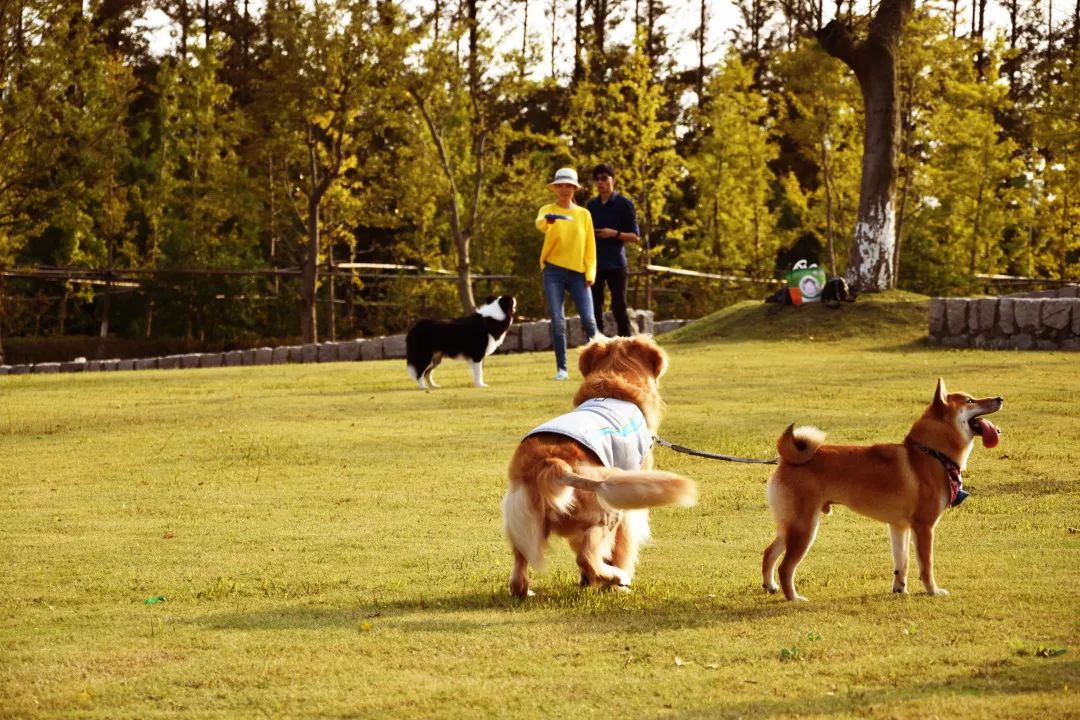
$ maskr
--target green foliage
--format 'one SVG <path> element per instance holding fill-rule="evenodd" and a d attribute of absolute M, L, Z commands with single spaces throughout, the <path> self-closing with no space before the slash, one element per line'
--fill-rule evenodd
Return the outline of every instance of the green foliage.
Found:
<path fill-rule="evenodd" d="M 415 14 L 411 5 L 340 0 L 258 4 L 164 3 L 164 11 L 185 23 L 177 48 L 159 59 L 148 56 L 136 23 L 139 8 L 45 0 L 0 4 L 0 266 L 68 265 L 148 271 L 209 268 L 227 272 L 305 268 L 305 278 L 139 274 L 139 288 L 104 300 L 102 285 L 4 278 L 0 323 L 6 333 L 92 332 L 112 314 L 111 331 L 126 336 L 232 338 L 332 331 L 348 334 L 398 329 L 419 311 L 455 316 L 473 293 L 513 291 L 527 316 L 545 313 L 535 269 L 538 239 L 531 222 L 553 169 L 569 163 L 585 174 L 601 160 L 617 167 L 618 189 L 636 202 L 646 252 L 630 253 L 633 268 L 649 262 L 714 273 L 772 279 L 795 254 L 812 255 L 833 274 L 844 274 L 859 201 L 863 123 L 861 97 L 851 73 L 813 41 L 796 37 L 805 19 L 780 24 L 776 3 L 742 3 L 746 35 L 700 79 L 706 90 L 692 105 L 699 77 L 673 63 L 665 4 L 645 3 L 634 43 L 621 46 L 608 25 L 630 12 L 612 4 L 585 2 L 575 56 L 584 61 L 570 82 L 549 76 L 528 35 L 512 43 L 500 36 L 514 7 L 466 3 L 458 13 Z M 927 293 L 970 293 L 974 274 L 1003 273 L 1062 279 L 1080 276 L 1080 131 L 1076 34 L 1033 6 L 1020 13 L 1016 33 L 1006 41 L 956 36 L 949 11 L 919 2 L 903 35 L 898 64 L 902 127 L 897 201 L 900 287 Z M 762 284 L 653 277 L 651 302 L 664 313 L 687 316 L 762 293 Z M 443 282 L 370 280 L 356 272 L 325 280 L 329 261 L 409 264 L 459 273 L 456 297 Z M 506 282 L 467 282 L 467 273 L 515 276 Z"/>
<path fill-rule="evenodd" d="M 639 31 L 632 52 L 618 75 L 606 83 L 579 82 L 572 96 L 566 126 L 573 140 L 574 164 L 587 174 L 599 162 L 611 164 L 616 170 L 618 191 L 632 199 L 636 207 L 643 238 L 641 264 L 646 264 L 664 253 L 663 239 L 656 229 L 671 220 L 666 201 L 680 175 L 680 162 L 676 151 L 673 126 L 662 119 L 668 100 L 647 52 L 645 31 Z"/>
<path fill-rule="evenodd" d="M 782 222 L 791 234 L 813 236 L 827 252 L 819 261 L 832 275 L 843 276 L 846 270 L 850 236 L 858 208 L 864 121 L 857 83 L 838 61 L 824 52 L 816 42 L 805 41 L 791 51 L 779 54 L 773 64 L 786 112 L 777 113 L 778 132 L 797 148 L 797 157 L 786 163 L 795 169 L 779 177 L 783 195 L 785 216 Z"/>
<path fill-rule="evenodd" d="M 922 46 L 915 40 L 904 45 L 915 50 L 905 55 L 913 117 L 917 117 L 909 143 L 918 156 L 908 158 L 909 190 L 915 204 L 905 219 L 908 244 L 904 262 L 911 268 L 903 272 L 908 286 L 932 293 L 947 294 L 968 292 L 975 273 L 1000 273 L 1008 267 L 1001 240 L 1007 228 L 1016 222 L 1016 209 L 1027 208 L 1027 198 L 1010 181 L 1023 173 L 1015 142 L 1002 137 L 995 116 L 1007 106 L 1007 85 L 999 83 L 995 68 L 999 66 L 1000 48 L 989 48 L 989 76 L 979 79 L 966 42 L 948 36 L 943 18 L 926 16 L 912 29 L 924 33 Z"/>
<path fill-rule="evenodd" d="M 729 52 L 723 65 L 710 81 L 707 91 L 709 102 L 698 122 L 703 134 L 698 152 L 687 160 L 687 167 L 698 188 L 698 205 L 690 215 L 690 229 L 682 241 L 679 262 L 684 267 L 741 274 L 756 278 L 772 277 L 776 253 L 784 238 L 777 228 L 777 214 L 770 206 L 773 176 L 770 166 L 779 155 L 774 121 L 770 118 L 767 99 L 754 88 L 754 67 L 742 62 L 734 52 Z"/>

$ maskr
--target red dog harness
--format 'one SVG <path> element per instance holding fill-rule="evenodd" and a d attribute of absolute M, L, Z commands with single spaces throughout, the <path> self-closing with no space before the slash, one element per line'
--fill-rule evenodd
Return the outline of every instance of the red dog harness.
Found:
<path fill-rule="evenodd" d="M 941 452 L 915 441 L 911 440 L 920 450 L 939 461 L 945 470 L 949 492 L 949 507 L 957 507 L 970 494 L 963 489 L 962 483 L 961 470 L 958 464 Z"/>

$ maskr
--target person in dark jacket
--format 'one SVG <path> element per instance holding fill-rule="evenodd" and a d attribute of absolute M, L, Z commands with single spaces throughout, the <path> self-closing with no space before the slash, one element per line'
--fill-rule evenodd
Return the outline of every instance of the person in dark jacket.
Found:
<path fill-rule="evenodd" d="M 605 283 L 611 292 L 611 308 L 615 318 L 618 336 L 632 336 L 632 332 L 627 312 L 626 297 L 628 282 L 628 263 L 625 248 L 626 242 L 640 242 L 639 231 L 633 202 L 614 190 L 615 171 L 609 164 L 599 164 L 594 169 L 592 175 L 598 195 L 588 202 L 587 208 L 592 216 L 596 239 L 597 267 L 596 278 L 592 288 L 593 307 L 597 327 L 603 330 L 604 290 Z"/>

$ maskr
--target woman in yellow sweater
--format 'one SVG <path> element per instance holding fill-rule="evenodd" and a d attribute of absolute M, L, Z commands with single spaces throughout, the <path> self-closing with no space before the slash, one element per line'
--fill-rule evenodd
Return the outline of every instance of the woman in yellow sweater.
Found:
<path fill-rule="evenodd" d="M 568 376 L 566 357 L 567 342 L 564 309 L 564 295 L 568 289 L 573 299 L 588 339 L 597 334 L 590 289 L 595 279 L 596 271 L 596 245 L 591 213 L 574 203 L 574 193 L 579 187 L 577 173 L 573 168 L 559 168 L 549 186 L 556 196 L 556 201 L 540 207 L 535 223 L 538 230 L 544 233 L 544 242 L 540 257 L 544 291 L 551 318 L 552 343 L 556 359 L 557 370 L 554 380 L 566 380 Z"/>

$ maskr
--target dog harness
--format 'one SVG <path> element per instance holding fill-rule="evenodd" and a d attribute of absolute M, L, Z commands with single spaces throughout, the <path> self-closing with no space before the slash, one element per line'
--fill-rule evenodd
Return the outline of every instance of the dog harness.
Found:
<path fill-rule="evenodd" d="M 555 418 L 532 430 L 525 437 L 541 433 L 554 433 L 572 438 L 594 452 L 605 467 L 633 471 L 641 469 L 644 459 L 651 448 L 653 439 L 640 408 L 631 402 L 608 398 L 595 398 L 582 403 L 571 412 Z"/>
<path fill-rule="evenodd" d="M 939 451 L 912 440 L 915 445 L 925 453 L 938 460 L 945 470 L 950 494 L 949 507 L 957 507 L 968 497 L 969 493 L 963 489 L 962 483 L 961 470 L 957 463 Z"/>

